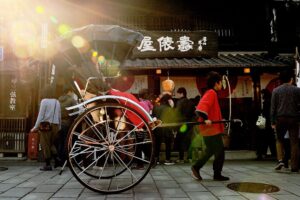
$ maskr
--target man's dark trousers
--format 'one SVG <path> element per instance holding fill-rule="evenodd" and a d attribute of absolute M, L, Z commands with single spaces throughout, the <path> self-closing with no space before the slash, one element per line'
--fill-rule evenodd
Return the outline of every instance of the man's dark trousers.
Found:
<path fill-rule="evenodd" d="M 277 119 L 276 128 L 277 138 L 279 141 L 280 142 L 284 142 L 284 136 L 288 130 L 289 134 L 291 151 L 291 170 L 294 171 L 298 171 L 299 169 L 299 141 L 298 137 L 299 133 L 299 121 L 296 119 L 298 118 L 290 117 L 278 117 Z"/>
<path fill-rule="evenodd" d="M 224 148 L 222 137 L 222 134 L 217 134 L 219 135 L 209 136 L 203 136 L 203 139 L 205 144 L 205 148 L 204 152 L 201 153 L 200 158 L 194 165 L 194 168 L 198 170 L 202 168 L 212 155 L 216 156 L 215 157 L 213 164 L 213 168 L 215 176 L 216 175 L 220 175 L 223 167 L 225 157 Z"/>

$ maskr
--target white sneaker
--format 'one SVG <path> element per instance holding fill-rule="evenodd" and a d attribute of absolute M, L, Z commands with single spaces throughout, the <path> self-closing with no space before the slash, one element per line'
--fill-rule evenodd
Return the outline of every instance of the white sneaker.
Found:
<path fill-rule="evenodd" d="M 276 165 L 274 169 L 277 170 L 281 170 L 282 168 L 283 166 L 284 168 L 284 163 L 281 161 L 279 161 L 277 165 Z"/>
<path fill-rule="evenodd" d="M 164 164 L 167 165 L 174 165 L 175 163 L 174 162 L 169 160 L 165 160 Z"/>

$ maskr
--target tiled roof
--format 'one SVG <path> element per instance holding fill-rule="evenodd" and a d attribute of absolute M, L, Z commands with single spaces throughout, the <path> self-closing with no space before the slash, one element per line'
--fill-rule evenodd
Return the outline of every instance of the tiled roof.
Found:
<path fill-rule="evenodd" d="M 293 65 L 293 57 L 282 56 L 270 57 L 265 54 L 243 54 L 239 53 L 237 54 L 221 54 L 217 57 L 209 58 L 142 58 L 138 58 L 131 60 L 129 59 L 125 61 L 123 65 L 123 69 L 128 70 L 133 70 L 154 69 L 158 68 L 167 69 L 180 69 L 184 68 L 188 69 L 205 68 L 219 68 L 228 67 L 232 68 L 239 67 L 285 67 Z"/>

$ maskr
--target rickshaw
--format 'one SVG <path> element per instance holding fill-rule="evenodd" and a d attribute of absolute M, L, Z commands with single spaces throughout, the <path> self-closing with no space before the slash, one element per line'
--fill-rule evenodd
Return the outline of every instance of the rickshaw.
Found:
<path fill-rule="evenodd" d="M 83 185 L 87 188 L 93 191 L 108 194 L 112 194 L 122 192 L 131 189 L 139 183 L 145 178 L 152 166 L 154 151 L 154 142 L 152 134 L 153 129 L 161 125 L 161 121 L 153 118 L 150 115 L 139 103 L 137 99 L 131 94 L 115 90 L 110 87 L 111 81 L 118 76 L 119 70 L 113 67 L 119 67 L 122 63 L 130 54 L 132 50 L 142 39 L 142 34 L 128 29 L 117 26 L 105 25 L 90 25 L 77 29 L 75 29 L 59 39 L 57 43 L 59 51 L 53 58 L 54 65 L 63 69 L 61 73 L 72 81 L 74 89 L 82 101 L 77 105 L 67 108 L 72 115 L 78 115 L 71 126 L 67 138 L 68 165 L 75 178 Z M 69 68 L 76 72 L 79 76 L 75 77 L 68 72 Z M 143 167 L 137 168 L 137 164 L 142 164 Z M 113 74 L 111 71 L 118 72 Z"/>
<path fill-rule="evenodd" d="M 143 38 L 142 34 L 116 25 L 89 25 L 71 31 L 58 39 L 53 43 L 52 47 L 59 51 L 52 58 L 53 63 L 57 68 L 57 76 L 63 76 L 66 80 L 71 81 L 75 92 L 82 102 L 72 107 L 66 108 L 70 111 L 70 115 L 77 115 L 77 116 L 70 128 L 67 138 L 68 165 L 75 178 L 84 186 L 94 191 L 109 194 L 121 192 L 130 189 L 142 181 L 149 171 L 153 160 L 153 144 L 152 131 L 159 121 L 155 121 L 145 109 L 140 105 L 138 100 L 131 94 L 112 89 L 110 85 L 119 75 L 119 68 L 121 64 L 130 54 L 132 50 Z M 137 164 L 142 164 L 143 167 L 136 168 Z"/>

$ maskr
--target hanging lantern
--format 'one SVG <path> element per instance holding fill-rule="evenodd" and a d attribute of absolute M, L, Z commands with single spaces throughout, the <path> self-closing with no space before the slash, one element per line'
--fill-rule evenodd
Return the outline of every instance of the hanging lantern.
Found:
<path fill-rule="evenodd" d="M 163 92 L 168 92 L 172 93 L 175 87 L 175 85 L 174 81 L 173 81 L 169 79 L 166 80 L 165 79 L 162 83 L 162 86 Z"/>

